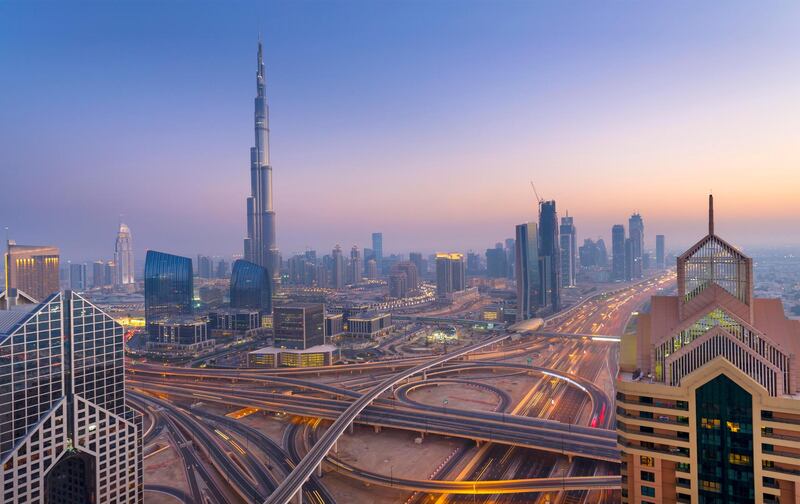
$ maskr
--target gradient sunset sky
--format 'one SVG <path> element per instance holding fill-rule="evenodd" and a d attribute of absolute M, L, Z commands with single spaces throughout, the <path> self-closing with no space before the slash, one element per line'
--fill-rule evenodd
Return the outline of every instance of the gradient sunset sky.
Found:
<path fill-rule="evenodd" d="M 529 179 L 544 198 L 557 200 L 559 212 L 573 214 L 580 238 L 603 236 L 610 243 L 610 228 L 637 210 L 644 216 L 647 247 L 653 247 L 655 233 L 667 234 L 668 248 L 679 250 L 705 234 L 707 192 L 715 193 L 718 234 L 745 248 L 800 243 L 800 2 L 480 2 L 476 1 L 392 2 L 60 2 L 0 1 L 0 222 L 19 243 L 57 244 L 66 260 L 110 258 L 119 214 L 131 226 L 138 258 L 149 248 L 187 255 L 240 253 L 245 227 L 258 33 L 265 43 L 278 244 L 285 258 L 310 246 L 325 254 L 336 244 L 368 246 L 371 231 L 383 231 L 386 252 L 484 249 L 513 234 L 514 225 L 537 217 Z"/>

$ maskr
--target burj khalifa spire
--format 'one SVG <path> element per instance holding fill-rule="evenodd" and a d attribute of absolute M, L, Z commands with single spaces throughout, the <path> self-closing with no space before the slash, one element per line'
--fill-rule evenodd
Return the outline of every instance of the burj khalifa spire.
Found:
<path fill-rule="evenodd" d="M 269 124 L 268 107 L 265 86 L 265 76 L 261 41 L 258 45 L 257 92 L 254 114 L 255 144 L 250 150 L 251 164 L 251 196 L 247 198 L 247 237 L 244 241 L 244 253 L 245 259 L 267 268 L 274 279 L 280 279 L 280 255 L 276 245 L 275 216 L 273 205 L 272 180 L 272 169 L 269 158 Z"/>

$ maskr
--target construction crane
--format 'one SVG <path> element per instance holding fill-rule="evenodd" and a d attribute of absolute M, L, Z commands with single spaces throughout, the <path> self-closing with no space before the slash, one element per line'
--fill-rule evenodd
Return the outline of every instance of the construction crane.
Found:
<path fill-rule="evenodd" d="M 543 201 L 543 199 L 539 196 L 534 184 L 532 180 L 531 179 L 530 183 L 533 191 L 536 198 L 537 202 L 541 204 Z"/>

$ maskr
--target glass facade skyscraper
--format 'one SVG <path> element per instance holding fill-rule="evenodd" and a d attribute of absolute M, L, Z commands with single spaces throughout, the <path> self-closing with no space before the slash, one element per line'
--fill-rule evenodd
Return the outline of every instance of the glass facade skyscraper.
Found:
<path fill-rule="evenodd" d="M 517 293 L 517 320 L 523 320 L 533 317 L 538 306 L 540 282 L 539 278 L 538 251 L 538 231 L 536 223 L 529 223 L 516 225 L 515 256 L 515 270 Z"/>
<path fill-rule="evenodd" d="M 626 279 L 625 268 L 626 259 L 625 248 L 626 233 L 624 225 L 620 224 L 617 224 L 612 227 L 612 279 L 620 281 Z"/>
<path fill-rule="evenodd" d="M 382 271 L 383 245 L 383 238 L 382 233 L 376 232 L 372 234 L 372 246 L 374 257 L 378 267 L 379 275 Z"/>
<path fill-rule="evenodd" d="M 193 280 L 193 271 L 191 259 L 157 251 L 149 250 L 146 255 L 145 272 L 145 318 L 148 323 L 172 317 L 192 314 Z"/>
<path fill-rule="evenodd" d="M 123 503 L 138 503 L 142 501 L 142 419 L 126 405 L 124 380 L 123 327 L 78 294 L 67 291 L 53 294 L 44 302 L 25 310 L 0 311 L 0 462 L 0 490 L 3 502 L 56 503 L 114 502 Z"/>
<path fill-rule="evenodd" d="M 271 313 L 272 307 L 271 277 L 267 269 L 249 261 L 243 260 L 236 260 L 233 265 L 230 287 L 230 302 L 232 308 L 249 309 L 259 310 L 263 313 Z"/>
<path fill-rule="evenodd" d="M 561 277 L 558 217 L 556 209 L 556 202 L 551 200 L 540 202 L 539 225 L 539 271 L 540 276 L 539 303 L 542 308 L 549 308 L 554 313 L 560 311 L 561 307 L 560 299 Z"/>

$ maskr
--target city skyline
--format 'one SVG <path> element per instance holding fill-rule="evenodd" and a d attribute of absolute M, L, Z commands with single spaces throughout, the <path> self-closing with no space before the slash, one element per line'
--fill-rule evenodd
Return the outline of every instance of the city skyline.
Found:
<path fill-rule="evenodd" d="M 251 145 L 253 46 L 263 32 L 268 93 L 272 103 L 275 204 L 283 216 L 277 242 L 285 257 L 305 249 L 328 250 L 335 244 L 366 246 L 375 229 L 386 234 L 386 252 L 484 249 L 494 241 L 513 236 L 515 223 L 533 220 L 537 209 L 527 181 L 534 179 L 544 198 L 554 199 L 579 222 L 579 240 L 601 236 L 610 243 L 610 227 L 638 210 L 649 223 L 644 246 L 653 249 L 655 233 L 667 235 L 672 251 L 687 245 L 704 223 L 695 217 L 709 188 L 721 198 L 720 232 L 741 238 L 735 245 L 798 245 L 798 239 L 779 231 L 796 224 L 800 203 L 793 195 L 800 185 L 790 135 L 794 128 L 797 58 L 792 58 L 792 29 L 800 14 L 796 7 L 766 13 L 738 4 L 724 10 L 712 4 L 701 9 L 620 6 L 575 13 L 556 7 L 507 5 L 502 15 L 485 20 L 487 6 L 472 4 L 449 17 L 452 5 L 406 4 L 272 4 L 259 10 L 244 2 L 223 14 L 207 5 L 188 12 L 178 6 L 158 6 L 156 17 L 127 4 L 98 6 L 91 11 L 41 3 L 57 15 L 29 23 L 37 11 L 19 3 L 3 4 L 0 62 L 17 70 L 0 81 L 0 103 L 10 118 L 0 128 L 7 182 L 18 189 L 0 203 L 1 223 L 19 243 L 37 243 L 45 236 L 75 262 L 110 256 L 108 236 L 121 213 L 137 237 L 135 254 L 141 257 L 146 249 L 167 249 L 182 255 L 238 253 L 246 232 L 242 216 L 248 191 L 245 149 Z M 46 112 L 37 97 L 49 88 L 48 74 L 58 75 L 59 91 L 47 99 L 48 124 L 35 119 Z M 35 146 L 44 141 L 60 154 L 57 164 Z M 26 197 L 41 202 L 29 211 L 15 212 Z M 673 29 L 688 39 L 685 43 L 666 43 Z M 32 171 L 45 174 L 52 183 L 42 188 Z M 89 188 L 86 198 L 68 203 L 70 195 Z M 678 200 L 669 195 L 678 185 L 687 196 Z M 606 23 L 597 27 L 588 14 L 602 15 Z M 769 86 L 754 76 L 769 70 Z M 499 163 L 505 175 L 497 178 L 491 168 Z M 423 8 L 428 17 L 423 21 L 413 15 Z M 636 36 L 634 46 L 617 42 Z M 691 176 L 693 190 L 682 187 Z"/>

